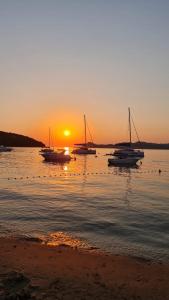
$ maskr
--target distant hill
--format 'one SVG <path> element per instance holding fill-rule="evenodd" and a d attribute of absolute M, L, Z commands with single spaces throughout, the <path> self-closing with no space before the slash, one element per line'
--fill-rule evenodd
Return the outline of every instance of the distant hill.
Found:
<path fill-rule="evenodd" d="M 169 143 L 153 143 L 141 141 L 141 142 L 132 143 L 132 145 L 131 145 L 133 149 L 161 149 L 165 150 L 165 149 L 169 150 Z M 87 145 L 88 147 L 99 148 L 118 148 L 126 146 L 128 147 L 129 145 L 129 143 L 127 142 L 118 143 L 114 144 L 97 144 L 89 142 Z M 82 146 L 85 144 L 74 144 L 77 146 Z"/>
<path fill-rule="evenodd" d="M 44 147 L 45 145 L 41 142 L 29 137 L 22 135 L 14 133 L 9 133 L 1 131 L 0 132 L 0 145 L 15 147 Z"/>
<path fill-rule="evenodd" d="M 138 142 L 132 143 L 132 148 L 139 149 L 137 148 L 142 149 L 169 149 L 169 143 L 155 143 L 149 142 L 142 141 Z M 116 144 L 113 146 L 118 147 L 122 146 L 122 147 L 126 145 L 127 146 L 129 146 L 129 143 L 120 143 Z"/>

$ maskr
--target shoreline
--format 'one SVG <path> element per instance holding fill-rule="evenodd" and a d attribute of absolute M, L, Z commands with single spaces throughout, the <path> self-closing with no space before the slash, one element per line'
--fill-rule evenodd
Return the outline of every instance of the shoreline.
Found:
<path fill-rule="evenodd" d="M 5 237 L 0 237 L 0 299 L 31 299 L 38 300 L 43 299 L 47 300 L 62 299 L 68 299 L 72 300 L 81 299 L 104 299 L 147 300 L 151 299 L 156 300 L 169 300 L 169 288 L 168 284 L 169 272 L 169 263 L 164 263 L 156 262 L 140 258 L 120 255 L 110 254 L 98 251 L 95 249 L 84 250 L 63 244 L 56 246 L 50 246 L 36 241 Z"/>

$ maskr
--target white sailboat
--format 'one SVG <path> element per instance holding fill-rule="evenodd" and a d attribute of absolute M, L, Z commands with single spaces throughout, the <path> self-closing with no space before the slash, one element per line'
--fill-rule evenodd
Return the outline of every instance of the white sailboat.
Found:
<path fill-rule="evenodd" d="M 123 158 L 128 157 L 133 158 L 131 157 L 136 157 L 140 159 L 144 157 L 144 151 L 139 150 L 137 149 L 133 149 L 132 146 L 132 140 L 131 123 L 131 117 L 130 108 L 128 108 L 129 120 L 129 146 L 124 146 L 117 150 L 115 150 L 113 154 L 114 156 Z M 137 134 L 137 131 L 136 132 Z"/>
<path fill-rule="evenodd" d="M 75 154 L 85 155 L 88 154 L 96 154 L 96 150 L 95 149 L 91 149 L 87 147 L 87 134 L 86 121 L 86 117 L 84 114 L 84 145 L 80 147 L 73 149 L 72 153 Z"/>

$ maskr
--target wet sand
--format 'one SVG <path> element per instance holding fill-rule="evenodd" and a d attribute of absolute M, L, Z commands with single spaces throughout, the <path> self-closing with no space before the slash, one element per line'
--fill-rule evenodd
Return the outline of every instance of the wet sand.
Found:
<path fill-rule="evenodd" d="M 156 263 L 137 258 L 128 257 L 117 255 L 109 255 L 105 253 L 100 253 L 93 250 L 80 250 L 64 245 L 57 246 L 57 247 L 45 245 L 37 242 L 11 238 L 0 238 L 0 300 L 31 299 L 42 299 L 47 300 L 60 299 L 80 300 L 97 299 L 102 300 L 106 299 L 123 300 L 148 300 L 152 299 L 169 300 L 169 264 Z"/>

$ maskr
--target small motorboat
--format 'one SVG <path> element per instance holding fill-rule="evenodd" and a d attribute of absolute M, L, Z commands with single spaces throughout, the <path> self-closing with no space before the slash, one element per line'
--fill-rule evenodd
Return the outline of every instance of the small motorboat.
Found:
<path fill-rule="evenodd" d="M 14 148 L 8 147 L 1 145 L 0 148 L 0 152 L 11 152 L 13 149 Z"/>
<path fill-rule="evenodd" d="M 137 161 L 141 158 L 137 157 L 115 157 L 113 158 L 109 158 L 108 161 L 108 165 L 119 166 L 123 166 L 128 167 L 136 165 Z"/>
<path fill-rule="evenodd" d="M 65 153 L 66 152 L 65 148 L 64 150 L 56 151 L 48 152 L 44 152 L 40 153 L 41 155 L 45 160 L 45 161 L 52 162 L 66 162 L 71 160 L 71 156 L 70 155 Z"/>

